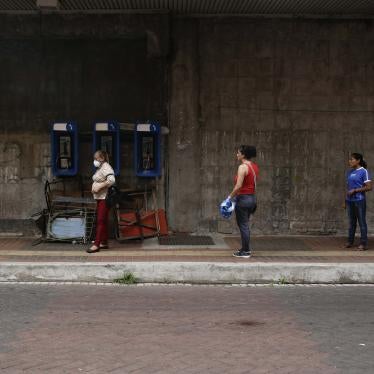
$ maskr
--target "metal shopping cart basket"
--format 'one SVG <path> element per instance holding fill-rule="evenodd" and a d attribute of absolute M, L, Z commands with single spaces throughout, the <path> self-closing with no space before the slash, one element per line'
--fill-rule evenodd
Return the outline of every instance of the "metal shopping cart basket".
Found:
<path fill-rule="evenodd" d="M 96 203 L 94 199 L 85 197 L 60 195 L 54 193 L 53 188 L 60 181 L 52 182 L 47 181 L 45 185 L 45 196 L 47 208 L 33 216 L 38 216 L 37 221 L 44 227 L 40 227 L 43 236 L 33 244 L 37 244 L 46 241 L 65 242 L 69 242 L 85 244 L 91 240 L 94 234 L 96 219 Z"/>
<path fill-rule="evenodd" d="M 94 231 L 96 218 L 96 203 L 93 199 L 67 196 L 56 196 L 53 200 L 52 208 L 48 215 L 46 231 L 46 240 L 59 241 L 66 241 L 86 244 L 92 239 Z"/>

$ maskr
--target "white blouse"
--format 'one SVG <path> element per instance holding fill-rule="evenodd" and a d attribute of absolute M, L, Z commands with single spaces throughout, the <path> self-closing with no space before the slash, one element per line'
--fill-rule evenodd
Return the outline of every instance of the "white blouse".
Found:
<path fill-rule="evenodd" d="M 113 169 L 108 162 L 104 162 L 96 171 L 92 178 L 93 180 L 92 188 L 97 184 L 107 181 L 110 183 L 107 187 L 102 188 L 98 193 L 93 193 L 93 196 L 95 200 L 101 200 L 105 199 L 108 191 L 109 186 L 112 186 L 115 182 L 114 170 Z"/>

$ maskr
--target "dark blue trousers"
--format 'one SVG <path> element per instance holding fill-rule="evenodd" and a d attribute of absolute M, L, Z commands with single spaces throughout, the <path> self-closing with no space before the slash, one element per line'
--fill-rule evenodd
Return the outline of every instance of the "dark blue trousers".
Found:
<path fill-rule="evenodd" d="M 250 235 L 249 222 L 250 216 L 254 211 L 256 207 L 256 195 L 238 195 L 236 199 L 236 203 L 235 212 L 237 224 L 239 228 L 241 237 L 242 246 L 241 250 L 243 251 L 250 252 Z"/>
<path fill-rule="evenodd" d="M 349 225 L 348 242 L 352 244 L 354 241 L 357 225 L 357 220 L 359 224 L 361 236 L 360 243 L 361 244 L 366 246 L 368 242 L 367 234 L 366 211 L 366 200 L 361 200 L 359 201 L 347 201 L 347 208 L 349 220 Z"/>

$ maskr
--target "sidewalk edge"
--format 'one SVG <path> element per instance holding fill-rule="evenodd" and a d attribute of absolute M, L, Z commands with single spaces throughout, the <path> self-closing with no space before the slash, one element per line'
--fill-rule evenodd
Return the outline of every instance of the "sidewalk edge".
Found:
<path fill-rule="evenodd" d="M 140 283 L 180 283 L 213 284 L 266 283 L 287 284 L 355 284 L 359 283 L 366 284 L 374 284 L 374 263 L 263 263 L 259 262 L 251 263 L 163 262 L 119 262 L 95 263 L 47 262 L 42 263 L 24 262 L 0 262 L 0 282 L 12 281 L 27 282 L 38 282 L 42 281 L 51 282 L 111 282 L 115 279 L 120 278 L 126 273 L 132 273 Z"/>

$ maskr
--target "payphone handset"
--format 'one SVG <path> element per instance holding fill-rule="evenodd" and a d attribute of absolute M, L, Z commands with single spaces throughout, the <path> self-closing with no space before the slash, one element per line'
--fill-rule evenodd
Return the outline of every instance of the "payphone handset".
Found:
<path fill-rule="evenodd" d="M 147 123 L 145 124 L 137 124 L 135 128 L 135 161 L 136 175 L 143 177 L 156 177 L 161 175 L 160 164 L 160 126 L 155 123 Z"/>
<path fill-rule="evenodd" d="M 59 145 L 60 153 L 57 158 L 58 168 L 63 169 L 67 169 L 71 168 L 72 160 L 73 159 L 72 154 L 72 149 L 71 145 L 72 145 L 71 137 L 69 136 L 60 136 L 59 140 L 60 144 Z"/>
<path fill-rule="evenodd" d="M 53 175 L 58 176 L 73 176 L 77 174 L 78 164 L 78 137 L 77 126 L 72 122 L 59 122 L 52 125 L 51 139 L 52 155 L 52 167 Z"/>
<path fill-rule="evenodd" d="M 151 136 L 144 136 L 143 134 L 142 141 L 142 150 L 141 161 L 143 170 L 152 170 L 154 167 L 155 156 L 154 153 L 154 144 L 153 137 Z"/>
<path fill-rule="evenodd" d="M 94 124 L 93 141 L 93 151 L 101 150 L 106 151 L 109 157 L 110 163 L 113 168 L 115 174 L 117 177 L 120 173 L 120 129 L 118 123 L 111 121 L 106 122 L 97 122 Z"/>

